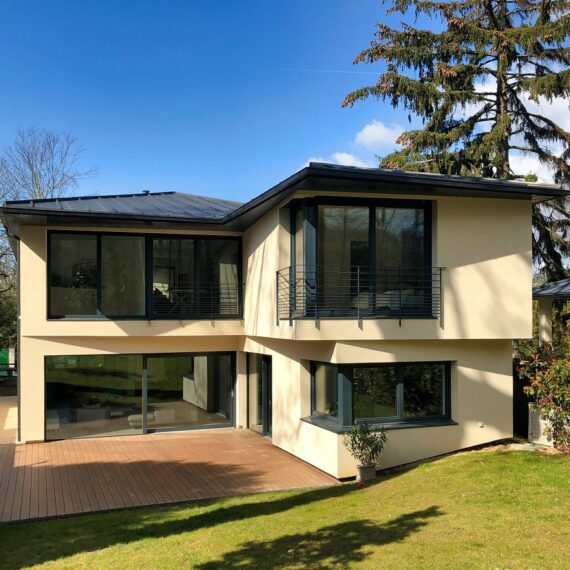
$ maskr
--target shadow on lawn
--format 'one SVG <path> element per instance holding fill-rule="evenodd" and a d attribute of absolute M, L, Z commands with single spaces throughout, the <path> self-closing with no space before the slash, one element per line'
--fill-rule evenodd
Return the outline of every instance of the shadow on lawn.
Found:
<path fill-rule="evenodd" d="M 428 519 L 443 515 L 437 506 L 433 506 L 426 509 L 406 514 L 384 524 L 376 524 L 369 520 L 349 521 L 321 528 L 313 532 L 291 534 L 269 541 L 246 542 L 237 550 L 225 554 L 222 558 L 196 566 L 202 570 L 245 568 L 266 568 L 279 569 L 294 566 L 305 568 L 323 568 L 360 562 L 372 554 L 369 547 L 380 546 L 399 541 L 428 524 Z"/>
<path fill-rule="evenodd" d="M 311 490 L 280 498 L 226 506 L 221 505 L 213 510 L 194 512 L 192 506 L 175 506 L 134 509 L 56 520 L 4 525 L 0 534 L 0 550 L 6 548 L 12 565 L 19 567 L 59 560 L 78 554 L 91 552 L 121 544 L 127 544 L 149 538 L 162 538 L 234 522 L 274 515 L 320 501 L 338 498 L 360 491 L 353 485 L 341 485 L 332 487 Z M 272 541 L 244 543 L 237 551 L 226 554 L 221 560 L 204 565 L 204 569 L 240 565 L 264 567 L 270 559 L 272 567 L 281 568 L 297 560 L 302 560 L 305 566 L 314 565 L 321 559 L 358 561 L 366 556 L 365 545 L 380 545 L 399 540 L 426 524 L 427 519 L 442 514 L 436 506 L 425 510 L 407 514 L 380 526 L 368 520 L 350 521 L 322 528 L 315 532 L 285 536 Z M 182 519 L 152 520 L 170 511 L 188 508 L 188 515 Z M 217 503 L 217 499 L 193 505 L 197 509 Z M 57 540 L 45 541 L 47 535 L 57 536 Z M 251 525 L 259 523 L 253 519 Z"/>

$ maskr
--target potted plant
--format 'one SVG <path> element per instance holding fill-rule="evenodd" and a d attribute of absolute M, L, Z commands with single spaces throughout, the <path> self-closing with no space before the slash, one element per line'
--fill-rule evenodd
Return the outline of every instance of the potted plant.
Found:
<path fill-rule="evenodd" d="M 358 469 L 358 481 L 364 481 L 372 480 L 376 478 L 376 466 L 379 460 L 387 438 L 384 428 L 374 429 L 366 422 L 354 424 L 351 429 L 344 437 L 344 445 L 355 459 L 359 462 Z"/>

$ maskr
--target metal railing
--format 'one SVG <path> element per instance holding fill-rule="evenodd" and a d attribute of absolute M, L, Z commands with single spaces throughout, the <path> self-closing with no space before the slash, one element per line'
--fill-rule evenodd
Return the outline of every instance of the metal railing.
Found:
<path fill-rule="evenodd" d="M 386 268 L 373 273 L 362 267 L 332 266 L 300 266 L 283 268 L 276 273 L 276 284 L 277 321 L 305 318 L 319 319 L 324 318 L 380 318 L 393 319 L 418 318 L 439 318 L 441 313 L 441 267 L 404 267 Z"/>
<path fill-rule="evenodd" d="M 150 301 L 150 318 L 206 319 L 242 318 L 242 299 L 241 288 L 238 283 L 230 284 L 221 284 L 217 282 L 199 282 L 195 283 L 177 283 L 170 286 L 154 286 Z"/>

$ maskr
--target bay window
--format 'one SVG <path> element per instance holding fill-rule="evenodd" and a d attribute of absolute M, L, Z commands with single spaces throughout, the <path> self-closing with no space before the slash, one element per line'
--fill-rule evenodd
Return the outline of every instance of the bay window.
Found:
<path fill-rule="evenodd" d="M 339 427 L 349 427 L 352 423 L 365 421 L 372 423 L 390 425 L 416 425 L 436 423 L 449 423 L 451 419 L 450 390 L 450 374 L 451 364 L 447 362 L 431 362 L 413 363 L 341 365 L 313 362 L 311 369 L 312 373 L 311 398 L 311 416 L 318 421 L 322 420 L 325 424 L 335 424 Z"/>

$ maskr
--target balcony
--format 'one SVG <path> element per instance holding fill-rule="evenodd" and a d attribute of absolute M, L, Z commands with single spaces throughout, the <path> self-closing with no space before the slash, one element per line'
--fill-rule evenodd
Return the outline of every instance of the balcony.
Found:
<path fill-rule="evenodd" d="M 294 319 L 324 319 L 328 318 L 351 319 L 396 319 L 400 321 L 407 319 L 440 318 L 442 267 L 405 267 L 388 268 L 372 273 L 362 267 L 332 266 L 300 266 L 283 268 L 276 273 L 277 322 L 287 319 L 291 325 Z"/>

